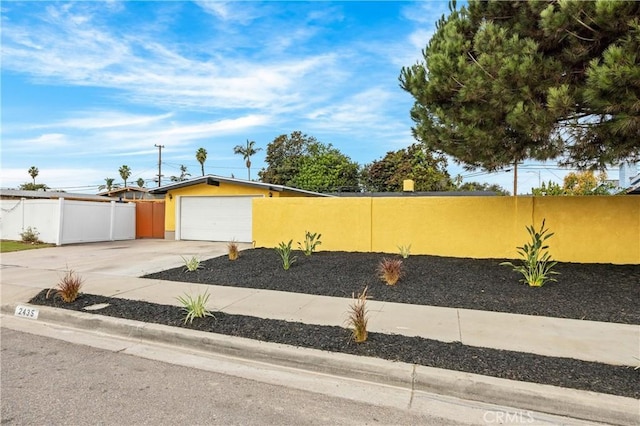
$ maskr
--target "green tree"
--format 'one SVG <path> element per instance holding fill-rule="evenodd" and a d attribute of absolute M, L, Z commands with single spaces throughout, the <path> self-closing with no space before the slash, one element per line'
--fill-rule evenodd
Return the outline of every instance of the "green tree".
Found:
<path fill-rule="evenodd" d="M 447 169 L 447 159 L 442 155 L 436 154 L 426 149 L 423 145 L 414 144 L 407 148 L 388 153 L 381 159 L 364 166 L 361 175 L 363 188 L 367 191 L 374 192 L 399 192 L 403 190 L 403 180 L 408 179 L 413 179 L 415 191 L 444 191 L 452 189 L 453 185 Z"/>
<path fill-rule="evenodd" d="M 109 178 L 105 178 L 105 183 L 104 185 L 100 185 L 98 189 L 100 191 L 105 190 L 108 192 L 114 189 L 120 188 L 119 187 L 119 185 L 114 183 L 116 179 L 112 178 L 107 177 Z"/>
<path fill-rule="evenodd" d="M 237 154 L 242 155 L 248 170 L 248 180 L 251 180 L 251 172 L 250 174 L 251 163 L 250 158 L 255 154 L 263 148 L 255 148 L 255 141 L 251 141 L 247 140 L 246 145 L 238 145 L 234 147 L 234 153 Z"/>
<path fill-rule="evenodd" d="M 46 184 L 37 184 L 30 182 L 22 184 L 19 187 L 20 190 L 39 191 L 46 191 L 50 189 Z"/>
<path fill-rule="evenodd" d="M 285 134 L 276 137 L 272 142 L 267 145 L 265 162 L 268 168 L 259 171 L 259 177 L 262 182 L 280 185 L 291 185 L 294 178 L 299 172 L 303 157 L 307 155 L 309 146 L 319 143 L 313 136 L 308 136 L 299 131 L 294 131 L 289 136 Z"/>
<path fill-rule="evenodd" d="M 536 188 L 532 188 L 532 195 L 537 196 L 560 195 L 566 195 L 563 187 L 552 181 L 550 179 L 548 183 L 542 182 L 541 186 Z"/>
<path fill-rule="evenodd" d="M 358 189 L 359 177 L 359 167 L 357 163 L 353 162 L 345 155 L 331 145 L 326 145 L 319 143 L 311 145 L 308 149 L 308 154 L 301 159 L 299 169 L 297 175 L 293 177 L 291 185 L 298 188 L 318 192 L 351 192 Z"/>
<path fill-rule="evenodd" d="M 143 188 L 145 184 L 145 182 L 143 178 L 138 178 L 136 182 L 138 186 L 138 187 Z"/>
<path fill-rule="evenodd" d="M 202 176 L 204 176 L 205 175 L 204 164 L 206 161 L 207 157 L 207 153 L 206 149 L 201 147 L 196 152 L 196 158 L 198 162 L 199 162 L 201 166 Z"/>
<path fill-rule="evenodd" d="M 31 176 L 33 181 L 33 185 L 35 185 L 35 179 L 38 175 L 39 174 L 39 170 L 37 167 L 33 166 L 31 166 L 28 171 L 29 175 Z"/>
<path fill-rule="evenodd" d="M 302 189 L 320 192 L 335 191 L 358 187 L 358 165 L 330 144 L 324 144 L 318 141 L 315 137 L 306 135 L 299 131 L 295 131 L 288 135 L 280 135 L 267 145 L 265 160 L 268 168 L 260 170 L 259 175 L 262 182 L 296 187 Z"/>
<path fill-rule="evenodd" d="M 119 168 L 119 173 L 124 182 L 124 186 L 126 189 L 127 185 L 127 180 L 131 175 L 131 171 L 129 167 L 130 166 L 124 165 Z"/>
<path fill-rule="evenodd" d="M 423 52 L 424 62 L 403 68 L 400 77 L 401 86 L 416 99 L 410 115 L 416 124 L 413 130 L 415 137 L 431 149 L 448 154 L 468 167 L 495 170 L 529 158 L 543 160 L 560 158 L 563 162 L 583 167 L 602 166 L 622 159 L 640 157 L 640 146 L 637 141 L 640 124 L 640 110 L 637 106 L 640 95 L 639 63 L 640 55 L 640 2 L 518 1 L 485 1 L 470 0 L 468 6 L 458 10 L 452 5 L 450 15 L 437 21 L 436 31 Z"/>
<path fill-rule="evenodd" d="M 585 171 L 571 172 L 566 175 L 563 180 L 563 185 L 561 186 L 551 181 L 546 186 L 543 182 L 540 188 L 532 188 L 532 194 L 536 196 L 565 195 L 569 196 L 578 195 L 610 195 L 618 193 L 621 191 L 617 186 L 607 181 L 607 173 L 601 172 L 596 175 L 591 169 Z"/>
<path fill-rule="evenodd" d="M 475 182 L 466 182 L 457 186 L 455 191 L 481 191 L 494 192 L 498 194 L 503 196 L 510 195 L 510 192 L 501 186 L 497 184 L 481 183 L 473 181 Z"/>
<path fill-rule="evenodd" d="M 180 165 L 180 176 L 171 176 L 170 179 L 173 182 L 179 182 L 187 180 L 189 176 L 192 176 L 187 171 L 187 167 L 184 165 Z"/>

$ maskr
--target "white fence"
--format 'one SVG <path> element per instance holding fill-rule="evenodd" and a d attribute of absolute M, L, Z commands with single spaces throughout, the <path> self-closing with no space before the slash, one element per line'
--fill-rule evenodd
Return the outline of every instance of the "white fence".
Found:
<path fill-rule="evenodd" d="M 30 227 L 38 232 L 41 241 L 58 245 L 77 243 L 135 239 L 136 232 L 135 215 L 136 207 L 134 203 L 97 202 L 61 199 L 36 199 L 0 200 L 0 235 L 2 239 L 15 240 L 21 240 L 21 233 Z"/>

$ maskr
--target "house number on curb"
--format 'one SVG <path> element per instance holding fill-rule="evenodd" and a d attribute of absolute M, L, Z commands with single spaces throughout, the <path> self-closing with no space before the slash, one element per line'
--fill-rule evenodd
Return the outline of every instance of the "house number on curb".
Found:
<path fill-rule="evenodd" d="M 15 316 L 33 319 L 37 319 L 38 317 L 39 310 L 38 309 L 25 306 L 19 304 L 16 308 L 15 312 Z"/>

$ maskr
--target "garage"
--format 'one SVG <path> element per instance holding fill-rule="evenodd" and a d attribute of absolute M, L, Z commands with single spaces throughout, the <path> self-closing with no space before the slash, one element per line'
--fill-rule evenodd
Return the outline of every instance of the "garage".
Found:
<path fill-rule="evenodd" d="M 253 242 L 253 199 L 257 197 L 271 198 L 294 197 L 325 197 L 330 195 L 316 193 L 280 185 L 212 175 L 204 176 L 172 183 L 147 191 L 155 196 L 164 195 L 165 206 L 164 237 L 169 240 L 178 239 L 188 240 Z"/>
<path fill-rule="evenodd" d="M 255 196 L 181 196 L 177 203 L 176 220 L 176 239 L 187 240 L 252 242 L 252 200 Z"/>

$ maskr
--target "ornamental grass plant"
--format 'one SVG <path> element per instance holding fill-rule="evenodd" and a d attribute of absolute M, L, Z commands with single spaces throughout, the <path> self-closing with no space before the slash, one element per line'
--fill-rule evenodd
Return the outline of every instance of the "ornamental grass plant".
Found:
<path fill-rule="evenodd" d="M 368 287 L 365 287 L 361 293 L 357 295 L 352 295 L 353 299 L 353 303 L 349 307 L 347 321 L 347 326 L 351 331 L 351 336 L 354 342 L 359 343 L 365 342 L 368 337 L 367 324 L 368 326 L 368 311 L 366 306 L 367 298 L 368 298 L 367 293 Z"/>
<path fill-rule="evenodd" d="M 202 318 L 206 316 L 215 317 L 206 307 L 206 305 L 209 299 L 210 295 L 206 290 L 205 293 L 197 296 L 195 298 L 185 293 L 184 296 L 180 296 L 176 298 L 182 305 L 182 309 L 186 314 L 184 319 L 184 323 L 192 323 L 195 318 Z"/>
<path fill-rule="evenodd" d="M 228 258 L 230 261 L 234 261 L 238 259 L 239 257 L 239 249 L 238 244 L 234 241 L 232 241 L 227 244 L 228 254 Z"/>
<path fill-rule="evenodd" d="M 67 303 L 72 303 L 77 299 L 84 281 L 74 270 L 68 269 L 60 280 L 55 288 L 50 289 L 47 293 L 47 299 L 51 291 L 54 291 L 56 296 L 60 297 L 60 299 Z"/>
<path fill-rule="evenodd" d="M 185 271 L 192 272 L 193 272 L 201 268 L 202 268 L 200 260 L 195 256 L 193 256 L 190 258 L 186 258 L 182 256 L 181 257 L 185 266 Z"/>
<path fill-rule="evenodd" d="M 403 265 L 402 259 L 394 258 L 383 258 L 379 263 L 377 268 L 378 276 L 388 285 L 393 286 L 397 284 L 404 274 Z"/>

